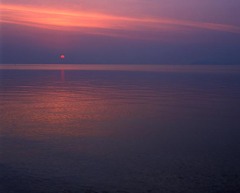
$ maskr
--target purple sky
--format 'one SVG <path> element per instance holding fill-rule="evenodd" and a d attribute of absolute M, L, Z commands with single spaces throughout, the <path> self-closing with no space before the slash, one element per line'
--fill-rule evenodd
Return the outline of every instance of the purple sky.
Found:
<path fill-rule="evenodd" d="M 177 0 L 93 0 L 89 1 L 73 0 L 53 0 L 49 1 L 43 0 L 37 0 L 33 1 L 25 0 L 3 0 L 0 6 L 1 12 L 1 63 L 59 63 L 59 54 L 65 53 L 65 63 L 123 63 L 140 64 L 144 63 L 161 64 L 240 64 L 240 55 L 238 52 L 240 49 L 240 0 Z"/>

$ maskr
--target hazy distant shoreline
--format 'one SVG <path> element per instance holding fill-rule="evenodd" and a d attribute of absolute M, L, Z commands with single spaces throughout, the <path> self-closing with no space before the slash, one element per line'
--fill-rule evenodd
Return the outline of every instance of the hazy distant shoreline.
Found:
<path fill-rule="evenodd" d="M 207 73 L 205 72 L 214 73 L 222 73 L 220 72 L 229 73 L 240 73 L 240 66 L 236 65 L 172 65 L 142 64 L 0 64 L 0 70 L 79 70 L 102 71 L 136 71 L 169 72 L 202 72 Z"/>

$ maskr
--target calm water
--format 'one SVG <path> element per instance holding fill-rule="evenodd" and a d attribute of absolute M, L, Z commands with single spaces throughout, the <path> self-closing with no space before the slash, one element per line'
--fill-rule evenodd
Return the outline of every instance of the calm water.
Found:
<path fill-rule="evenodd" d="M 169 68 L 164 70 L 130 69 L 124 70 L 124 67 L 107 72 L 107 67 L 102 69 L 69 69 L 61 67 L 49 70 L 31 67 L 18 70 L 1 69 L 0 97 L 1 109 L 0 125 L 1 129 L 0 138 L 1 142 L 0 172 L 1 192 L 8 193 L 113 193 L 211 193 L 239 192 L 240 187 L 240 71 L 228 69 L 225 74 L 223 67 L 205 68 L 198 70 L 185 66 L 183 70 Z"/>

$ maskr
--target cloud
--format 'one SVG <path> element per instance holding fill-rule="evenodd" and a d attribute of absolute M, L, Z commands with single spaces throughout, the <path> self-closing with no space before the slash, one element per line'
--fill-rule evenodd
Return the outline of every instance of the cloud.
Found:
<path fill-rule="evenodd" d="M 149 34 L 153 34 L 156 36 L 161 32 L 185 33 L 194 30 L 207 30 L 225 32 L 240 34 L 240 27 L 238 26 L 224 24 L 192 21 L 164 18 L 138 17 L 123 16 L 107 14 L 98 12 L 80 11 L 64 9 L 59 9 L 47 8 L 32 6 L 26 6 L 6 4 L 1 4 L 0 7 L 2 14 L 0 19 L 1 23 L 6 23 L 27 26 L 52 30 L 57 30 L 77 32 L 88 34 L 97 34 L 101 35 L 122 37 L 139 38 L 151 38 Z"/>

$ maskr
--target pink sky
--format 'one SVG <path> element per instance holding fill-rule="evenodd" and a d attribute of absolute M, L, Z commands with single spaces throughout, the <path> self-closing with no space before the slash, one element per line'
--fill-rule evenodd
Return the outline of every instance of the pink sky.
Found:
<path fill-rule="evenodd" d="M 238 10 L 240 6 L 240 1 L 236 0 L 180 0 L 97 0 L 86 1 L 74 0 L 51 0 L 53 1 L 39 0 L 32 1 L 24 0 L 3 0 L 0 6 L 1 12 L 1 23 L 3 27 L 3 37 L 6 33 L 11 40 L 16 36 L 16 29 L 18 32 L 17 36 L 23 36 L 32 41 L 34 35 L 39 37 L 34 42 L 42 46 L 47 46 L 55 49 L 58 45 L 75 48 L 81 42 L 73 40 L 73 37 L 79 36 L 78 40 L 85 36 L 93 36 L 114 38 L 116 39 L 135 40 L 153 42 L 168 42 L 171 44 L 177 44 L 180 42 L 188 42 L 201 43 L 207 41 L 211 36 L 215 39 L 215 34 L 228 34 L 227 36 L 239 37 L 240 31 L 240 14 Z M 51 43 L 59 41 L 59 32 L 63 38 L 60 43 Z M 101 43 L 108 46 L 108 41 Z M 50 34 L 55 34 L 48 36 L 40 34 Z M 90 46 L 96 46 L 92 42 Z M 65 42 L 71 42 L 70 44 Z"/>

